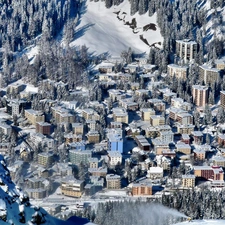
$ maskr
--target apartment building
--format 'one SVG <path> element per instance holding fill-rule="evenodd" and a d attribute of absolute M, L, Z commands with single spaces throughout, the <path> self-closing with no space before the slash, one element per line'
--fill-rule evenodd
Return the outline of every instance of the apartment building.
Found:
<path fill-rule="evenodd" d="M 73 123 L 75 119 L 74 115 L 68 112 L 70 111 L 60 106 L 55 106 L 57 107 L 51 107 L 53 117 L 54 117 L 57 123 Z"/>
<path fill-rule="evenodd" d="M 165 117 L 158 115 L 151 115 L 150 118 L 150 124 L 153 126 L 158 126 L 165 125 Z"/>
<path fill-rule="evenodd" d="M 89 164 L 89 168 L 98 168 L 99 166 L 99 162 L 98 158 L 89 158 L 88 160 Z"/>
<path fill-rule="evenodd" d="M 225 157 L 221 156 L 214 156 L 212 159 L 214 167 L 215 166 L 219 166 L 225 168 Z"/>
<path fill-rule="evenodd" d="M 152 185 L 150 181 L 143 181 L 145 182 L 138 183 L 134 183 L 132 187 L 132 195 L 135 196 L 147 196 L 152 195 Z"/>
<path fill-rule="evenodd" d="M 42 188 L 34 189 L 27 188 L 26 191 L 28 194 L 29 198 L 34 199 L 43 199 L 47 197 L 47 193 L 46 189 Z"/>
<path fill-rule="evenodd" d="M 46 122 L 37 122 L 36 125 L 36 132 L 39 133 L 43 134 L 44 135 L 50 135 L 51 133 L 51 124 Z"/>
<path fill-rule="evenodd" d="M 135 138 L 137 144 L 140 149 L 145 151 L 149 151 L 150 149 L 150 144 L 146 138 L 142 135 L 136 135 Z"/>
<path fill-rule="evenodd" d="M 121 153 L 123 153 L 123 140 L 122 135 L 115 133 L 110 133 L 107 135 L 108 141 L 108 147 L 109 151 L 117 151 Z"/>
<path fill-rule="evenodd" d="M 167 67 L 167 74 L 171 77 L 175 76 L 175 77 L 179 79 L 186 80 L 187 78 L 188 71 L 188 67 L 186 66 L 181 66 L 174 64 L 169 64 Z"/>
<path fill-rule="evenodd" d="M 107 189 L 120 189 L 121 187 L 121 177 L 119 175 L 111 174 L 107 174 L 106 177 L 106 183 Z"/>
<path fill-rule="evenodd" d="M 107 168 L 99 167 L 97 168 L 88 168 L 88 172 L 89 172 L 91 176 L 93 176 L 106 177 L 107 173 Z"/>
<path fill-rule="evenodd" d="M 100 135 L 98 131 L 90 131 L 87 133 L 88 143 L 99 143 L 100 141 Z"/>
<path fill-rule="evenodd" d="M 111 166 L 115 166 L 119 164 L 122 164 L 122 154 L 118 151 L 108 151 L 109 162 Z"/>
<path fill-rule="evenodd" d="M 201 145 L 203 142 L 203 133 L 200 131 L 193 131 L 192 134 L 193 140 L 194 138 L 193 142 L 194 144 Z"/>
<path fill-rule="evenodd" d="M 177 132 L 181 134 L 186 134 L 190 135 L 194 130 L 194 128 L 195 126 L 191 124 L 178 124 L 177 127 Z"/>
<path fill-rule="evenodd" d="M 211 166 L 213 167 L 207 166 L 194 166 L 194 175 L 197 177 L 202 177 L 208 180 L 218 180 L 223 181 L 224 179 L 224 173 L 222 168 L 218 166 Z"/>
<path fill-rule="evenodd" d="M 44 167 L 48 167 L 52 165 L 54 160 L 53 153 L 51 152 L 41 152 L 43 153 L 39 153 L 38 156 L 38 164 L 44 166 Z"/>
<path fill-rule="evenodd" d="M 67 196 L 80 198 L 82 195 L 84 191 L 84 181 L 80 180 L 76 180 L 73 176 L 67 176 L 67 177 L 62 179 L 61 184 L 61 192 L 62 194 Z"/>
<path fill-rule="evenodd" d="M 197 85 L 193 85 L 192 88 L 192 93 L 193 101 L 196 106 L 199 106 L 204 107 L 208 102 L 208 87 L 206 86 Z"/>
<path fill-rule="evenodd" d="M 174 141 L 174 134 L 171 130 L 169 131 L 160 131 L 159 134 L 159 139 L 163 142 L 169 142 L 170 143 Z"/>
<path fill-rule="evenodd" d="M 194 152 L 194 159 L 197 160 L 204 160 L 206 155 L 206 154 L 205 150 L 201 149 L 196 149 L 192 152 Z"/>
<path fill-rule="evenodd" d="M 219 59 L 215 60 L 216 69 L 221 70 L 225 70 L 225 59 L 223 58 L 224 59 Z"/>
<path fill-rule="evenodd" d="M 80 135 L 78 134 L 83 135 L 84 131 L 84 127 L 82 123 L 72 123 L 72 127 L 73 131 L 74 134 L 78 135 Z"/>
<path fill-rule="evenodd" d="M 155 99 L 149 99 L 147 100 L 150 104 L 153 109 L 157 112 L 161 112 L 165 111 L 166 107 L 166 105 L 162 100 L 154 98 Z"/>
<path fill-rule="evenodd" d="M 129 120 L 127 111 L 123 108 L 113 108 L 113 116 L 114 122 L 119 122 L 128 124 L 128 120 Z"/>
<path fill-rule="evenodd" d="M 225 91 L 220 91 L 220 104 L 225 110 Z"/>
<path fill-rule="evenodd" d="M 182 187 L 187 188 L 191 188 L 195 187 L 195 175 L 182 175 Z"/>
<path fill-rule="evenodd" d="M 184 154 L 189 155 L 191 154 L 191 146 L 188 144 L 186 144 L 181 142 L 177 144 L 176 147 L 176 151 Z"/>
<path fill-rule="evenodd" d="M 0 131 L 5 135 L 9 136 L 10 135 L 12 131 L 12 127 L 9 125 L 3 122 L 0 122 Z"/>
<path fill-rule="evenodd" d="M 78 150 L 73 149 L 69 150 L 69 158 L 70 162 L 74 165 L 79 165 L 82 161 L 84 164 L 88 164 L 89 160 L 92 156 L 92 151 L 88 150 Z"/>
<path fill-rule="evenodd" d="M 139 111 L 141 111 L 141 114 L 142 120 L 146 121 L 150 121 L 150 117 L 151 115 L 155 115 L 155 110 L 151 108 L 143 108 Z"/>
<path fill-rule="evenodd" d="M 225 145 L 225 135 L 223 134 L 219 134 L 218 137 L 218 142 L 219 146 L 220 146 L 224 147 Z"/>
<path fill-rule="evenodd" d="M 194 60 L 197 54 L 198 47 L 196 42 L 189 39 L 185 39 L 183 40 L 176 40 L 176 52 L 177 56 L 184 60 L 185 63 L 189 63 L 187 62 Z"/>
<path fill-rule="evenodd" d="M 216 69 L 217 68 L 212 68 L 205 65 L 201 65 L 203 66 L 199 66 L 199 79 L 200 81 L 204 81 L 205 85 L 209 85 L 211 86 L 215 83 L 219 81 L 220 75 L 220 70 Z"/>
<path fill-rule="evenodd" d="M 151 168 L 147 171 L 148 175 L 147 176 L 151 179 L 161 179 L 163 176 L 163 168 L 161 167 L 149 167 Z"/>
<path fill-rule="evenodd" d="M 39 122 L 43 122 L 45 121 L 45 117 L 43 112 L 42 111 L 38 111 L 31 109 L 26 109 L 25 112 L 25 117 L 31 124 L 36 126 L 36 123 Z"/>

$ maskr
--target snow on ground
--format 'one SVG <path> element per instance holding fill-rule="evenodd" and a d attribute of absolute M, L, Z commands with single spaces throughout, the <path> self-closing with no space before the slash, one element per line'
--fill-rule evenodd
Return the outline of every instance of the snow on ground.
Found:
<path fill-rule="evenodd" d="M 225 220 L 193 220 L 193 222 L 192 220 L 190 224 L 187 220 L 187 222 L 184 222 L 176 224 L 174 225 L 223 225 L 225 224 Z"/>
<path fill-rule="evenodd" d="M 141 16 L 137 13 L 130 17 L 130 4 L 128 0 L 126 0 L 118 6 L 113 6 L 109 9 L 105 8 L 105 3 L 101 1 L 97 2 L 87 0 L 86 5 L 86 11 L 81 17 L 81 21 L 77 28 L 76 32 L 75 39 L 71 44 L 71 46 L 78 46 L 85 45 L 90 49 L 88 50 L 97 54 L 106 53 L 106 52 L 116 56 L 120 55 L 122 50 L 126 50 L 130 47 L 135 51 L 139 53 L 149 53 L 149 46 L 143 42 L 140 38 L 141 34 L 142 36 L 151 45 L 157 42 L 156 46 L 158 47 L 162 46 L 163 39 L 160 33 L 160 31 L 156 23 L 156 14 L 149 18 L 148 13 Z M 125 23 L 132 23 L 132 19 L 136 21 L 136 28 L 130 28 L 130 25 L 125 25 Z M 142 28 L 147 25 L 150 25 L 147 27 L 145 27 L 146 31 Z M 161 45 L 158 43 L 161 42 Z"/>
<path fill-rule="evenodd" d="M 198 3 L 199 9 L 202 9 L 207 12 L 206 17 L 207 15 L 207 23 L 205 28 L 203 28 L 207 31 L 205 37 L 208 41 L 214 40 L 212 39 L 216 37 L 219 38 L 217 39 L 223 38 L 225 32 L 224 27 L 220 24 L 222 24 L 218 18 L 220 17 L 216 16 L 214 18 L 213 14 L 215 13 L 215 9 L 211 9 L 210 4 L 211 6 L 211 0 L 199 0 Z M 225 9 L 217 8 L 217 12 L 221 14 L 219 15 L 222 15 L 222 20 L 224 23 L 225 19 Z"/>

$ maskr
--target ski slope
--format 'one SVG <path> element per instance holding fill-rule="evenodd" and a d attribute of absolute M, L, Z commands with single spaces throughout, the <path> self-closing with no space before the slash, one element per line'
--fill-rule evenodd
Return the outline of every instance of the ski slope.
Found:
<path fill-rule="evenodd" d="M 174 224 L 177 225 L 225 225 L 225 220 L 194 220 L 190 222 L 185 222 Z"/>
<path fill-rule="evenodd" d="M 124 2 L 118 6 L 113 6 L 109 9 L 105 8 L 105 3 L 101 1 L 96 2 L 88 0 L 84 3 L 80 19 L 79 24 L 76 29 L 75 40 L 69 45 L 73 46 L 77 46 L 86 45 L 91 53 L 97 54 L 108 53 L 116 56 L 120 55 L 122 50 L 127 50 L 130 46 L 136 53 L 149 53 L 149 46 L 154 45 L 157 47 L 161 48 L 163 41 L 160 31 L 156 23 L 156 13 L 151 17 L 148 16 L 148 13 L 140 16 L 137 12 L 134 16 L 130 16 L 130 4 L 128 0 L 124 0 Z M 132 26 L 132 20 L 137 25 Z M 144 42 L 141 38 L 146 40 L 148 44 L 144 43 Z"/>

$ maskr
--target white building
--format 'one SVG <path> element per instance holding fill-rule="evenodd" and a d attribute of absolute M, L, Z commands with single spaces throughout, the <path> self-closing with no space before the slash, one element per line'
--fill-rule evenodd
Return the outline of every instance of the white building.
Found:
<path fill-rule="evenodd" d="M 116 151 L 108 151 L 108 154 L 110 165 L 115 166 L 122 163 L 122 154 L 120 152 Z"/>
<path fill-rule="evenodd" d="M 147 176 L 151 179 L 159 179 L 163 177 L 163 168 L 161 167 L 150 167 L 149 171 L 148 169 L 148 174 Z"/>
<path fill-rule="evenodd" d="M 169 142 L 170 143 L 174 141 L 174 134 L 171 130 L 169 131 L 160 131 L 159 133 L 159 137 L 162 142 Z"/>
<path fill-rule="evenodd" d="M 177 56 L 184 60 L 185 63 L 189 63 L 187 62 L 194 60 L 197 54 L 197 43 L 188 39 L 183 39 L 185 40 L 176 40 L 176 52 Z"/>

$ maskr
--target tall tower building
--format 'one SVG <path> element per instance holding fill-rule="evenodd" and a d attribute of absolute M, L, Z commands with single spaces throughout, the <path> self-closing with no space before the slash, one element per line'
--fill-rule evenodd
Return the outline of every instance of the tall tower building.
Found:
<path fill-rule="evenodd" d="M 188 39 L 183 39 L 185 40 L 176 40 L 176 52 L 177 56 L 178 56 L 182 59 L 183 59 L 185 63 L 186 63 L 194 59 L 196 59 L 195 58 L 197 54 L 197 43 Z"/>
<path fill-rule="evenodd" d="M 198 106 L 202 106 L 204 107 L 208 102 L 208 87 L 199 85 L 193 85 L 192 88 L 192 95 L 194 104 Z"/>
<path fill-rule="evenodd" d="M 225 110 L 225 91 L 220 91 L 220 104 Z"/>

